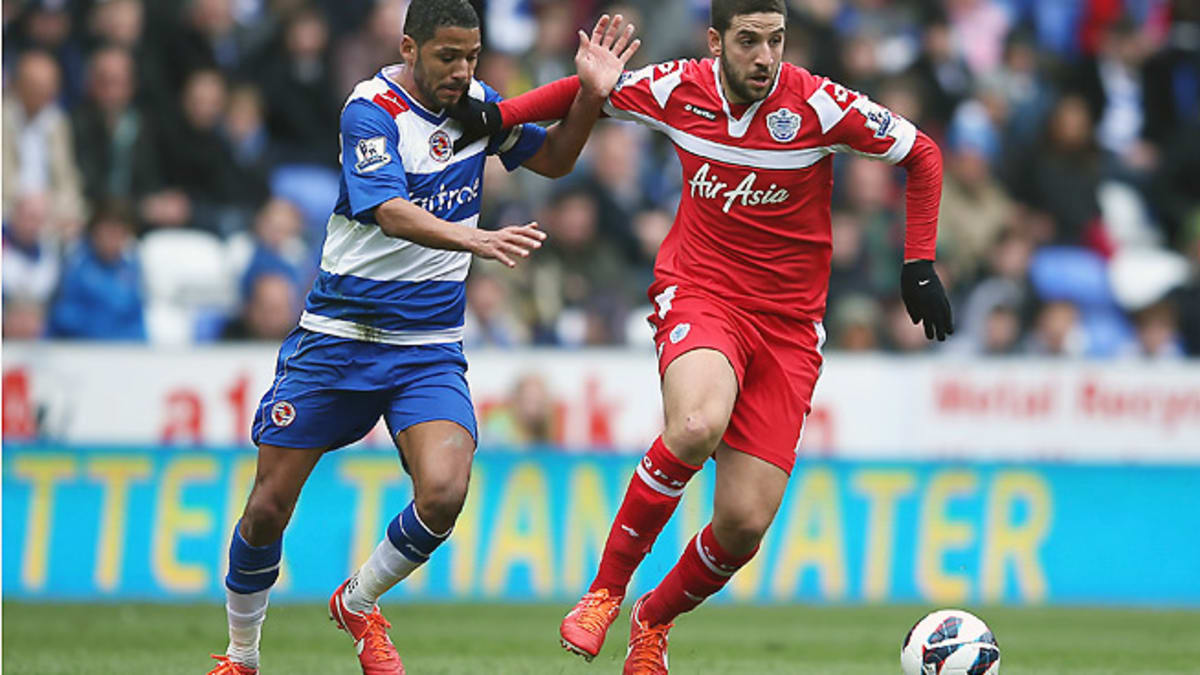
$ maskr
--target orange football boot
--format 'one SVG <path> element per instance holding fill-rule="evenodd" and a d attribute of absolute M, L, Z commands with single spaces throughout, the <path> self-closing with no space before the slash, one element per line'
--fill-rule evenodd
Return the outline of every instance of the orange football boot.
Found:
<path fill-rule="evenodd" d="M 359 661 L 364 675 L 405 675 L 405 670 L 398 654 L 387 632 L 391 625 L 382 615 L 377 604 L 369 614 L 356 613 L 344 605 L 342 599 L 343 591 L 349 580 L 346 580 L 332 595 L 329 602 L 330 618 L 354 639 Z"/>
<path fill-rule="evenodd" d="M 668 632 L 674 624 L 651 626 L 639 618 L 639 611 L 649 594 L 648 592 L 636 602 L 631 613 L 631 621 L 630 640 L 623 671 L 623 675 L 668 675 L 668 659 L 667 654 Z"/>
<path fill-rule="evenodd" d="M 213 653 L 211 657 L 219 662 L 207 675 L 258 675 L 259 669 L 236 663 L 227 655 L 223 654 L 219 655 Z"/>
<path fill-rule="evenodd" d="M 606 588 L 585 594 L 572 610 L 566 615 L 560 626 L 560 642 L 565 649 L 581 656 L 589 662 L 598 654 L 603 644 L 607 631 L 619 614 L 623 596 L 611 596 Z"/>

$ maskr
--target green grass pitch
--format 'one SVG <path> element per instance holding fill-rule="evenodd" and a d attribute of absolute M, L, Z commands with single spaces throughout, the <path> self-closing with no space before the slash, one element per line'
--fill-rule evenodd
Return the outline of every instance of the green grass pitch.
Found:
<path fill-rule="evenodd" d="M 820 675 L 883 675 L 899 673 L 899 645 L 911 624 L 930 608 L 914 607 L 739 606 L 711 605 L 683 617 L 671 634 L 672 673 L 808 673 Z M 109 674 L 201 675 L 211 667 L 210 652 L 222 652 L 225 645 L 224 610 L 219 605 L 35 604 L 3 603 L 3 673 L 16 675 Z M 1006 675 L 1033 673 L 1072 675 L 1200 673 L 1200 612 L 1098 609 L 1053 609 L 983 608 L 977 612 L 994 629 L 1002 650 L 1002 672 Z M 556 627 L 567 606 L 458 604 L 431 605 L 384 604 L 385 613 L 394 624 L 391 633 L 410 672 L 414 674 L 620 673 L 628 624 L 626 607 L 599 657 L 590 665 L 559 648 Z M 263 675 L 353 675 L 359 672 L 349 638 L 330 624 L 321 605 L 282 605 L 270 607 L 263 640 Z"/>

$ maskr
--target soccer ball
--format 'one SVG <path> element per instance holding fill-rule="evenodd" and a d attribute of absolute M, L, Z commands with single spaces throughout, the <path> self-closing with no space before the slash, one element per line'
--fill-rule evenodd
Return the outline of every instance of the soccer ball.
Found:
<path fill-rule="evenodd" d="M 916 623 L 905 638 L 901 653 L 901 664 L 903 675 L 999 675 L 1000 651 L 992 632 L 983 621 L 965 610 L 947 609 L 932 612 Z"/>

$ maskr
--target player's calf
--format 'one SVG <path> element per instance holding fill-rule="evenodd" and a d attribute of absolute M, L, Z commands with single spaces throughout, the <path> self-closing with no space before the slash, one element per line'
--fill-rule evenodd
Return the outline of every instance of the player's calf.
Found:
<path fill-rule="evenodd" d="M 686 546 L 677 563 L 658 586 L 646 597 L 641 609 L 641 616 L 651 626 L 671 623 L 678 615 L 692 610 L 726 585 L 733 574 L 752 559 L 757 549 L 741 555 L 731 554 L 716 540 L 711 523 L 694 537 Z"/>
<path fill-rule="evenodd" d="M 634 571 L 651 547 L 678 504 L 687 483 L 701 467 L 685 463 L 669 451 L 660 437 L 654 443 L 638 464 L 609 533 L 596 576 L 588 591 L 606 590 L 613 597 L 624 596 L 627 585 Z"/>

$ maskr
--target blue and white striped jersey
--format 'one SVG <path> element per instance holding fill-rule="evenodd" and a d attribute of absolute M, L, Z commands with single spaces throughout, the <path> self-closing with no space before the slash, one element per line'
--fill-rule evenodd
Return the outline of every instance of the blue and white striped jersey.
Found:
<path fill-rule="evenodd" d="M 374 208 L 394 198 L 404 198 L 447 221 L 475 227 L 479 219 L 485 156 L 497 154 L 510 172 L 538 152 L 547 132 L 537 125 L 522 125 L 454 152 L 453 143 L 461 134 L 460 123 L 425 108 L 389 76 L 397 66 L 389 66 L 372 78 L 356 85 L 341 114 L 341 175 L 339 200 L 328 223 L 319 274 L 307 299 L 299 326 L 312 331 L 359 340 L 404 345 L 451 343 L 462 340 L 465 305 L 465 282 L 471 261 L 471 253 L 433 249 L 385 235 L 374 219 Z M 475 79 L 468 94 L 489 101 L 500 101 L 499 93 Z"/>

